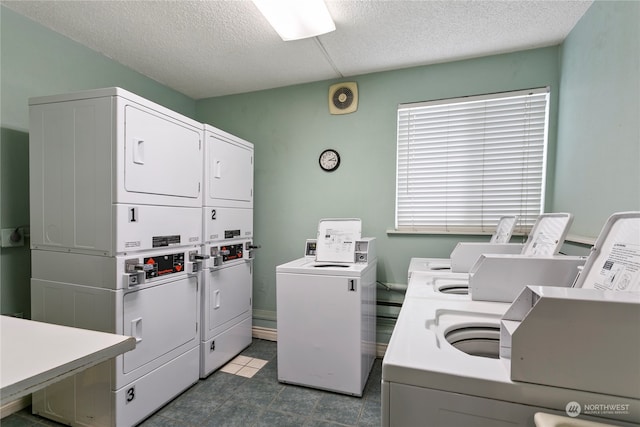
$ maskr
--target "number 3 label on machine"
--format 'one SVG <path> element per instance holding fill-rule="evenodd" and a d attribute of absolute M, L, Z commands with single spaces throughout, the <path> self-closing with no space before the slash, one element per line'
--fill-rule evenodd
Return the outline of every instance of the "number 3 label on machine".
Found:
<path fill-rule="evenodd" d="M 132 388 L 127 389 L 125 397 L 126 399 L 126 404 L 130 403 L 131 402 L 135 399 L 135 386 L 131 387 Z"/>

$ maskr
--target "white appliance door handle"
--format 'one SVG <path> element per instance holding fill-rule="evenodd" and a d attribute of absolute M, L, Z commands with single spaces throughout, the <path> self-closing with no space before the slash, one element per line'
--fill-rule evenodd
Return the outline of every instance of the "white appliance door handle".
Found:
<path fill-rule="evenodd" d="M 214 308 L 216 309 L 220 307 L 220 290 L 216 290 L 215 292 L 214 290 L 214 301 L 215 299 Z"/>
<path fill-rule="evenodd" d="M 214 177 L 219 179 L 221 178 L 221 174 L 222 162 L 219 160 L 217 160 L 215 164 L 214 173 Z"/>
<path fill-rule="evenodd" d="M 142 340 L 142 318 L 140 317 L 135 319 L 131 320 L 131 336 L 135 337 L 136 343 L 140 343 Z"/>
<path fill-rule="evenodd" d="M 141 140 L 135 139 L 133 143 L 133 161 L 134 163 L 143 165 L 144 163 L 144 140 Z"/>

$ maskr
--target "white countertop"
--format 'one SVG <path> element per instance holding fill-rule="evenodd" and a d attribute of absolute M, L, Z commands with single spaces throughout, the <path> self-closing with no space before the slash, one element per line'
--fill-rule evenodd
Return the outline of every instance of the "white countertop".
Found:
<path fill-rule="evenodd" d="M 0 354 L 0 400 L 3 405 L 55 382 L 135 348 L 135 339 L 131 337 L 39 322 L 0 315 L 0 333 L 1 337 Z"/>

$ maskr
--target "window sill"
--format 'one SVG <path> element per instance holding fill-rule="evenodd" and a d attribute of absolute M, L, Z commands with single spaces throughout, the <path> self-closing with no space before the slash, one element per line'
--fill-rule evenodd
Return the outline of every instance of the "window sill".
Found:
<path fill-rule="evenodd" d="M 491 236 L 494 230 L 481 231 L 483 230 L 450 230 L 428 229 L 404 229 L 400 230 L 396 229 L 387 229 L 386 232 L 389 235 L 486 235 Z M 522 235 L 523 233 L 514 232 L 513 235 Z"/>
<path fill-rule="evenodd" d="M 391 236 L 396 235 L 464 235 L 474 235 L 478 236 L 485 235 L 491 236 L 492 231 L 482 232 L 484 231 L 462 230 L 454 230 L 448 231 L 433 229 L 398 230 L 396 229 L 387 229 L 386 234 Z M 592 237 L 576 235 L 567 235 L 565 241 L 575 243 L 592 246 L 595 242 L 596 238 Z M 514 232 L 513 236 L 526 236 L 527 234 L 523 232 Z"/>

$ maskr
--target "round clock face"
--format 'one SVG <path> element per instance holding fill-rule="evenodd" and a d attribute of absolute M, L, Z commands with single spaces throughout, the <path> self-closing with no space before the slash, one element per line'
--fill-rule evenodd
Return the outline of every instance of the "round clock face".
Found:
<path fill-rule="evenodd" d="M 320 155 L 319 160 L 319 164 L 322 169 L 329 172 L 333 171 L 337 169 L 340 163 L 340 157 L 337 151 L 332 149 L 328 149 L 323 151 Z"/>

